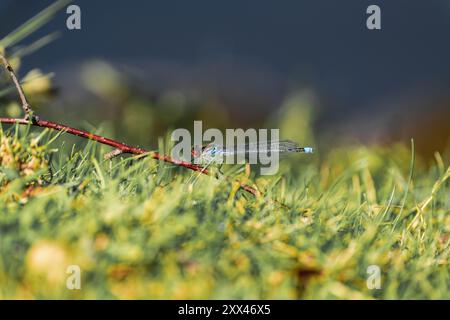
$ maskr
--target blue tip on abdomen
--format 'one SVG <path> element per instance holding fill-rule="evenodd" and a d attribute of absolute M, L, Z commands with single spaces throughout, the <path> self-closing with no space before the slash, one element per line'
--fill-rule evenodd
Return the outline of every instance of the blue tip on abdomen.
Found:
<path fill-rule="evenodd" d="M 311 147 L 305 147 L 304 150 L 305 153 L 313 153 L 313 148 Z"/>

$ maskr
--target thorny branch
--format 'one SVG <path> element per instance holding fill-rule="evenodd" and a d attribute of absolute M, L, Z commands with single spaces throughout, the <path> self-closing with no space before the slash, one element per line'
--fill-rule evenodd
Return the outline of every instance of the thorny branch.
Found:
<path fill-rule="evenodd" d="M 102 136 L 54 122 L 43 120 L 36 116 L 28 101 L 24 92 L 12 67 L 6 58 L 0 53 L 0 59 L 9 73 L 17 89 L 22 105 L 23 110 L 25 114 L 25 118 L 8 118 L 0 117 L 0 123 L 12 124 L 29 125 L 51 129 L 66 132 L 73 135 L 98 142 L 115 148 L 114 150 L 106 154 L 104 158 L 109 159 L 123 153 L 129 154 L 140 155 L 146 154 L 150 157 L 157 160 L 166 162 L 198 172 L 206 175 L 210 175 L 210 172 L 205 168 L 189 162 L 181 161 L 172 158 L 172 157 L 149 151 L 136 147 L 132 147 L 126 144 Z M 260 196 L 261 195 L 260 191 L 255 188 L 238 181 L 234 181 L 239 183 L 240 188 L 256 196 Z"/>

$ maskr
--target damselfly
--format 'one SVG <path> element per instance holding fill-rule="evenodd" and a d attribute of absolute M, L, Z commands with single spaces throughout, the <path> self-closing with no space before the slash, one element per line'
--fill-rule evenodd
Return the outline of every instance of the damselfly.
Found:
<path fill-rule="evenodd" d="M 204 164 L 221 163 L 225 157 L 229 157 L 240 156 L 246 159 L 259 154 L 277 153 L 281 156 L 286 154 L 295 153 L 313 153 L 313 147 L 301 147 L 295 142 L 287 140 L 277 141 L 259 142 L 244 144 L 238 144 L 234 146 L 225 146 L 212 143 L 202 147 L 194 147 L 192 154 L 198 163 Z"/>

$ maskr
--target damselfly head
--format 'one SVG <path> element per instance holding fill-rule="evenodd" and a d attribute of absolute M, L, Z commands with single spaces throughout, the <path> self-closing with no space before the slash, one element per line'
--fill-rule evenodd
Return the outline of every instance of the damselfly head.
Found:
<path fill-rule="evenodd" d="M 194 146 L 194 147 L 191 152 L 192 156 L 196 159 L 201 163 L 214 163 L 223 156 L 223 148 L 219 145 L 212 143 L 202 147 L 200 146 Z"/>
<path fill-rule="evenodd" d="M 202 154 L 204 155 L 215 156 L 218 152 L 219 150 L 219 146 L 215 144 L 211 143 L 212 144 L 206 145 L 207 146 L 203 147 Z"/>
<path fill-rule="evenodd" d="M 220 146 L 216 144 L 212 143 L 211 144 L 205 145 L 204 146 L 196 145 L 193 147 L 191 152 L 192 156 L 196 158 L 204 156 L 215 156 L 218 152 L 220 148 Z"/>

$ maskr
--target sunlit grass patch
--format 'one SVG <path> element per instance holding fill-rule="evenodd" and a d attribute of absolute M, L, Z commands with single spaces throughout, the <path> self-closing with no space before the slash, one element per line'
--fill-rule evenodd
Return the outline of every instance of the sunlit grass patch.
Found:
<path fill-rule="evenodd" d="M 442 162 L 428 168 L 418 158 L 410 176 L 411 151 L 398 149 L 394 156 L 386 149 L 343 149 L 329 155 L 325 161 L 306 164 L 303 170 L 294 170 L 288 175 L 281 173 L 272 177 L 249 176 L 266 195 L 261 199 L 233 188 L 232 184 L 209 177 L 199 177 L 194 185 L 187 183 L 193 173 L 148 159 L 121 158 L 104 161 L 100 155 L 104 148 L 89 142 L 84 149 L 74 149 L 71 154 L 55 153 L 49 165 L 52 175 L 37 186 L 39 191 L 27 194 L 27 200 L 15 198 L 0 202 L 0 297 L 5 298 L 285 298 L 293 299 L 304 298 L 448 298 L 449 171 L 448 164 Z M 67 290 L 65 282 L 67 265 L 79 265 L 82 271 L 82 290 Z M 4 139 L 19 139 L 22 149 L 32 151 L 37 133 L 17 133 L 14 128 L 3 133 Z M 367 287 L 367 267 L 377 264 L 381 271 L 381 288 L 372 290 Z M 26 188 L 29 183 L 25 175 L 17 174 L 8 183 Z M 41 148 L 50 150 L 62 137 L 47 146 L 50 136 L 40 139 Z M 288 170 L 296 163 L 288 162 L 283 170 Z M 3 200 L 6 191 L 3 187 L 0 196 Z M 236 174 L 246 176 L 245 170 Z"/>

